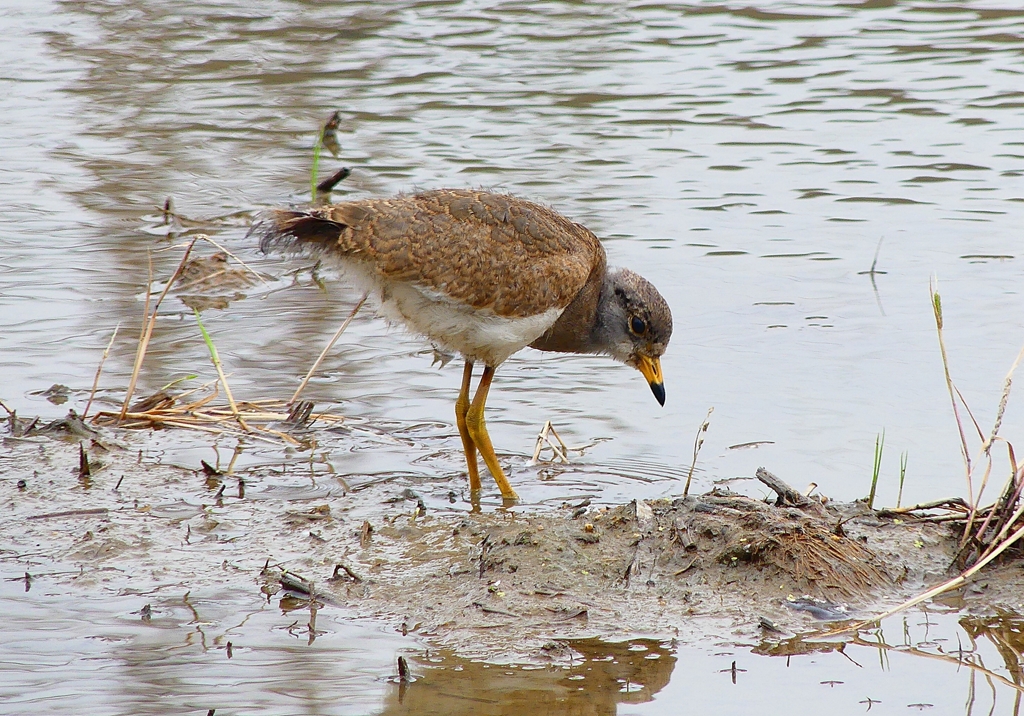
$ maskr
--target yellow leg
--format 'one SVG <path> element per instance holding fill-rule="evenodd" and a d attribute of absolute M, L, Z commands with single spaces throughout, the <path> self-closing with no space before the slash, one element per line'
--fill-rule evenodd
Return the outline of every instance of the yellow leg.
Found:
<path fill-rule="evenodd" d="M 490 439 L 486 429 L 484 418 L 484 409 L 490 385 L 494 375 L 494 368 L 486 365 L 474 398 L 465 417 L 466 425 L 469 435 L 482 457 L 498 486 L 503 498 L 511 500 L 519 499 L 508 481 L 497 459 Z"/>
<path fill-rule="evenodd" d="M 465 363 L 462 385 L 455 407 L 457 425 L 463 443 L 467 464 L 471 492 L 478 493 L 481 489 L 481 485 L 476 456 L 477 450 L 476 445 L 468 430 L 466 416 L 470 408 L 469 390 L 473 367 L 473 362 L 467 361 Z"/>

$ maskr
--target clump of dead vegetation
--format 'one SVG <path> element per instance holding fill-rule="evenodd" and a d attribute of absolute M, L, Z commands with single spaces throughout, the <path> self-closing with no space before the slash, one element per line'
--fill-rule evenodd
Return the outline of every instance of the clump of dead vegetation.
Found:
<path fill-rule="evenodd" d="M 199 233 L 186 246 L 181 260 L 152 305 L 152 265 L 144 310 L 144 319 L 132 371 L 120 411 L 98 411 L 91 419 L 92 424 L 129 429 L 183 428 L 221 435 L 243 436 L 257 441 L 284 442 L 297 445 L 305 442 L 298 433 L 307 432 L 311 423 L 318 422 L 330 425 L 344 422 L 345 416 L 327 413 L 313 413 L 314 403 L 299 400 L 300 394 L 326 353 L 349 324 L 363 302 L 356 307 L 310 370 L 306 377 L 290 400 L 268 399 L 236 401 L 232 393 L 214 342 L 202 323 L 200 310 L 220 306 L 226 295 L 251 285 L 262 278 L 236 258 L 245 270 L 231 269 L 228 263 L 229 252 L 207 236 Z M 196 388 L 176 392 L 169 386 L 139 400 L 132 401 L 161 305 L 172 288 L 183 302 L 192 309 L 218 375 L 217 379 Z M 99 381 L 103 364 L 117 334 L 116 328 L 101 360 L 83 418 L 88 416 Z M 209 257 L 189 260 L 196 245 L 200 241 L 212 243 L 219 251 Z M 241 295 L 234 293 L 231 300 Z"/>
<path fill-rule="evenodd" d="M 718 489 L 698 497 L 680 498 L 672 502 L 669 510 L 655 508 L 653 519 L 663 523 L 669 519 L 671 540 L 684 552 L 694 555 L 680 574 L 693 566 L 716 564 L 735 567 L 743 564 L 756 565 L 767 579 L 780 574 L 797 589 L 831 598 L 857 597 L 894 582 L 881 559 L 859 541 L 846 535 L 842 525 L 845 518 L 838 510 L 803 495 L 763 468 L 758 468 L 756 477 L 779 495 L 773 504 Z"/>

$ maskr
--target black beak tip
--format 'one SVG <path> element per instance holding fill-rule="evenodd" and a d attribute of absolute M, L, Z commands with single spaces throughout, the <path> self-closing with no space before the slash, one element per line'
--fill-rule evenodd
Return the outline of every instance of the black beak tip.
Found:
<path fill-rule="evenodd" d="M 655 383 L 651 382 L 650 386 L 655 397 L 660 405 L 664 406 L 666 397 L 665 387 L 663 383 Z"/>

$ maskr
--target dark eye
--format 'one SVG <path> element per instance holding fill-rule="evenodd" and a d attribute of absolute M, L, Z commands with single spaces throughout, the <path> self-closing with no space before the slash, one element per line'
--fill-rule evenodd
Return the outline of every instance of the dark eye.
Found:
<path fill-rule="evenodd" d="M 645 322 L 640 318 L 635 316 L 631 318 L 630 327 L 632 333 L 638 336 L 642 336 L 646 331 L 647 327 Z"/>

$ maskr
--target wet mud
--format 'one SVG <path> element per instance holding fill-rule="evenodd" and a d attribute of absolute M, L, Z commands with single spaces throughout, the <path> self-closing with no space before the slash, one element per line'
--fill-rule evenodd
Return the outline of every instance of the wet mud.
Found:
<path fill-rule="evenodd" d="M 466 657 L 500 661 L 539 662 L 564 659 L 588 639 L 665 638 L 684 644 L 717 638 L 747 642 L 779 642 L 838 621 L 864 618 L 946 578 L 957 545 L 947 526 L 877 515 L 861 503 L 784 506 L 719 489 L 703 495 L 607 505 L 567 503 L 554 509 L 465 503 L 458 496 L 463 485 L 398 476 L 354 487 L 339 476 L 312 473 L 301 462 L 249 468 L 228 475 L 210 466 L 195 470 L 160 464 L 146 445 L 146 432 L 103 429 L 84 436 L 72 421 L 37 435 L 5 438 L 0 464 L 6 519 L 0 532 L 2 560 L 25 571 L 26 589 L 56 581 L 89 592 L 144 593 L 218 588 L 293 598 L 377 621 L 390 629 Z M 1024 569 L 1010 560 L 986 572 L 958 592 L 943 597 L 944 605 L 982 614 L 1022 610 Z M 447 494 L 451 509 L 436 508 Z"/>

